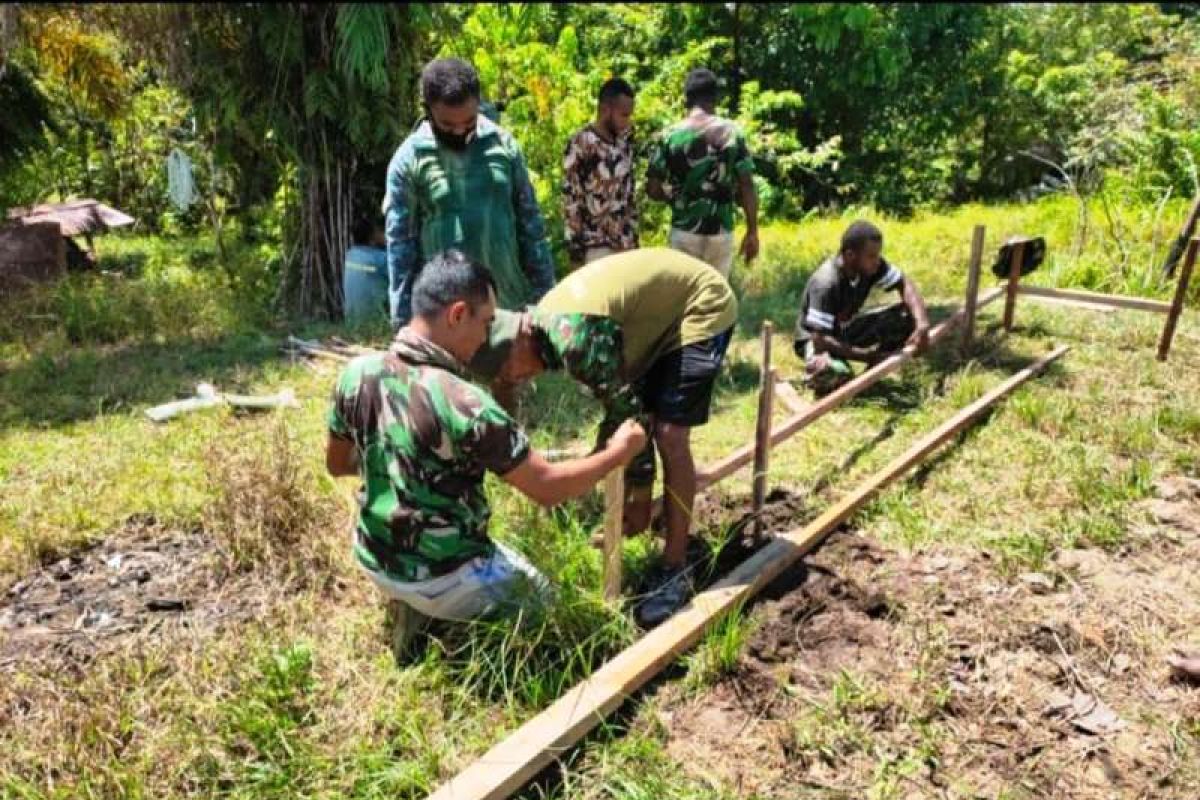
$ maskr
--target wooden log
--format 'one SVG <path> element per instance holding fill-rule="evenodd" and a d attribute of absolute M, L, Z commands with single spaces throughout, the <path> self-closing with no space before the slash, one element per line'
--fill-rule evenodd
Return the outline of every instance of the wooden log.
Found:
<path fill-rule="evenodd" d="M 706 629 L 731 609 L 762 589 L 793 563 L 816 547 L 824 538 L 883 489 L 960 432 L 1002 398 L 1068 351 L 1063 345 L 965 407 L 809 524 L 778 536 L 716 584 L 697 595 L 688 606 L 612 659 L 542 712 L 508 736 L 430 796 L 430 800 L 494 800 L 505 799 L 577 741 L 673 659 L 700 639 Z"/>
<path fill-rule="evenodd" d="M 609 601 L 616 601 L 620 597 L 622 585 L 622 558 L 623 524 L 625 494 L 624 487 L 624 467 L 619 467 L 609 472 L 604 481 L 605 512 L 604 523 L 603 557 L 604 573 L 604 598 Z"/>
<path fill-rule="evenodd" d="M 821 417 L 894 372 L 914 357 L 915 349 L 907 345 L 903 350 L 889 357 L 809 406 L 803 411 L 787 419 L 771 432 L 771 446 L 776 446 Z M 754 449 L 752 444 L 738 449 L 728 456 L 708 466 L 697 474 L 698 491 L 706 488 L 723 479 L 752 461 Z M 964 316 L 964 309 L 959 309 L 950 317 L 932 329 L 929 336 L 931 347 L 943 339 Z M 995 288 L 981 294 L 976 305 L 977 309 L 986 306 L 1003 295 L 1003 289 Z"/>
<path fill-rule="evenodd" d="M 1160 339 L 1157 356 L 1159 361 L 1165 361 L 1168 357 L 1179 316 L 1182 310 L 1197 255 L 1197 249 L 1200 244 L 1200 239 L 1194 238 L 1189 242 L 1176 287 L 1175 293 Z"/>
<path fill-rule="evenodd" d="M 763 533 L 761 515 L 767 491 L 770 448 L 770 432 L 773 410 L 773 400 L 777 374 L 774 368 L 768 370 L 760 389 L 759 403 L 755 439 L 755 450 L 752 489 L 752 535 L 755 540 L 761 539 Z"/>
<path fill-rule="evenodd" d="M 964 307 L 964 318 L 961 345 L 961 350 L 964 354 L 968 352 L 973 341 L 976 315 L 977 311 L 977 301 L 986 228 L 982 225 L 975 225 L 973 232 L 972 242 Z"/>
<path fill-rule="evenodd" d="M 1161 313 L 1168 313 L 1171 307 L 1170 303 L 1143 298 L 1129 297 L 1076 290 L 1061 289 L 1029 285 L 1021 285 L 1018 290 L 1019 294 L 1024 295 L 1074 301 L 1116 308 L 1147 311 Z"/>
<path fill-rule="evenodd" d="M 1025 240 L 1017 241 L 1014 246 L 1006 290 L 1006 301 L 1003 318 L 1003 324 L 1005 331 L 1012 331 L 1015 307 L 1020 278 L 1020 271 L 1023 264 L 1025 245 Z"/>

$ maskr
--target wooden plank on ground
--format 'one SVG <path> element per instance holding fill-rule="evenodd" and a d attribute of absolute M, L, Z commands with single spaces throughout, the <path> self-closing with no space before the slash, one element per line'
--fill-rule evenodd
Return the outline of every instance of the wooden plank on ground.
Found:
<path fill-rule="evenodd" d="M 680 653 L 697 642 L 708 627 L 728 611 L 766 586 L 790 565 L 817 546 L 831 532 L 883 489 L 985 413 L 991 406 L 1067 352 L 1068 347 L 1061 346 L 999 385 L 937 428 L 806 526 L 781 534 L 718 583 L 697 595 L 689 606 L 630 646 L 531 720 L 520 727 L 431 795 L 431 800 L 498 800 L 509 796 L 581 738 Z"/>
<path fill-rule="evenodd" d="M 1110 307 L 1164 313 L 1168 313 L 1171 307 L 1169 303 L 1149 299 L 1112 295 L 1076 290 L 1061 289 L 1039 286 L 1021 285 L 1018 292 L 1023 295 L 1078 301 Z"/>
<path fill-rule="evenodd" d="M 776 446 L 815 421 L 897 370 L 915 356 L 915 349 L 909 346 L 889 357 L 819 400 L 806 407 L 803 411 L 789 418 L 771 431 L 771 445 Z M 749 444 L 701 470 L 697 476 L 697 489 L 704 489 L 723 479 L 753 460 L 754 444 Z M 930 331 L 929 340 L 931 348 L 948 334 L 964 317 L 966 311 L 959 309 L 950 317 Z M 1003 289 L 996 288 L 981 294 L 976 305 L 977 309 L 986 306 L 1003 295 Z"/>

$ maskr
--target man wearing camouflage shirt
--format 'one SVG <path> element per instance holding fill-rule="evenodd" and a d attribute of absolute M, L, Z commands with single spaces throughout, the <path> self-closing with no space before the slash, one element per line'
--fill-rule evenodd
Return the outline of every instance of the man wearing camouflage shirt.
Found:
<path fill-rule="evenodd" d="M 328 421 L 327 466 L 332 475 L 358 475 L 363 481 L 353 547 L 356 560 L 387 598 L 393 622 L 392 645 L 398 660 L 404 658 L 410 641 L 429 617 L 461 621 L 504 607 L 526 583 L 541 589 L 546 581 L 518 553 L 493 541 L 486 535 L 491 511 L 483 489 L 484 471 L 491 471 L 535 501 L 548 507 L 586 492 L 610 470 L 627 464 L 646 444 L 645 432 L 632 420 L 615 431 L 602 448 L 586 458 L 552 464 L 532 450 L 524 433 L 485 391 L 461 378 L 461 371 L 487 337 L 495 312 L 494 282 L 486 268 L 453 250 L 433 258 L 419 273 L 413 287 L 413 317 L 385 353 L 362 356 L 349 363 L 337 382 Z"/>
<path fill-rule="evenodd" d="M 634 151 L 630 136 L 631 120 L 634 107 L 634 91 L 627 81 L 613 77 L 603 84 L 599 93 L 596 120 L 585 126 L 570 139 L 564 155 L 564 213 L 568 251 L 573 268 L 614 253 L 638 248 L 638 220 L 635 195 Z"/>
<path fill-rule="evenodd" d="M 672 214 L 670 245 L 703 260 L 728 279 L 733 259 L 734 200 L 736 196 L 745 213 L 747 230 L 738 251 L 749 264 L 758 254 L 757 198 L 752 178 L 753 163 L 742 132 L 734 123 L 714 114 L 719 92 L 716 75 L 707 69 L 696 69 L 688 74 L 685 84 L 685 97 L 689 112 L 684 120 L 664 132 L 651 160 L 647 175 L 647 195 L 653 199 L 671 203 Z"/>
<path fill-rule="evenodd" d="M 389 165 L 383 207 L 386 223 L 391 318 L 394 328 L 405 324 L 411 315 L 411 283 L 424 260 L 448 248 L 455 248 L 488 265 L 495 279 L 501 308 L 519 308 L 536 301 L 555 284 L 554 264 L 544 224 L 521 149 L 512 135 L 480 110 L 480 83 L 474 67 L 459 59 L 437 59 L 428 63 L 421 73 L 421 89 L 426 117 L 397 149 Z"/>
<path fill-rule="evenodd" d="M 597 440 L 597 445 L 623 420 L 638 417 L 651 432 L 664 463 L 666 543 L 655 587 L 636 611 L 642 625 L 658 625 L 688 600 L 692 587 L 684 565 L 697 480 L 690 445 L 690 430 L 707 422 L 715 382 L 737 317 L 737 301 L 726 279 L 698 259 L 668 248 L 644 248 L 599 259 L 570 274 L 533 309 L 522 314 L 499 312 L 487 343 L 471 363 L 472 371 L 486 379 L 514 386 L 548 369 L 563 370 L 590 389 L 606 413 Z M 655 448 L 650 443 L 626 470 L 625 533 L 637 533 L 649 526 L 651 492 L 655 475 Z"/>

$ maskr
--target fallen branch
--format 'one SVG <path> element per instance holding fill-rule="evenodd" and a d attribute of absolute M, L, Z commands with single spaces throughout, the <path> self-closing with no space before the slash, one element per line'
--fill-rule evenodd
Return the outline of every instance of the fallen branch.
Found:
<path fill-rule="evenodd" d="M 534 718 L 520 727 L 430 796 L 434 800 L 495 800 L 509 796 L 577 741 L 684 650 L 694 645 L 713 622 L 766 586 L 786 568 L 819 545 L 824 538 L 883 489 L 988 411 L 995 403 L 1046 368 L 1070 348 L 1061 346 L 965 407 L 808 525 L 779 535 L 714 586 L 698 594 L 687 607 L 611 660 Z"/>

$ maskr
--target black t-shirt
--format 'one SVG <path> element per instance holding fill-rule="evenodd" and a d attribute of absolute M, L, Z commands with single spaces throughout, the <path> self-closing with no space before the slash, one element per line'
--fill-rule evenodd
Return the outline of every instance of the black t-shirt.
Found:
<path fill-rule="evenodd" d="M 871 277 L 864 276 L 852 281 L 841 268 L 842 259 L 840 255 L 826 260 L 810 277 L 803 293 L 799 315 L 796 324 L 796 340 L 804 341 L 810 338 L 812 331 L 839 337 L 843 328 L 861 308 L 872 290 L 877 286 L 885 290 L 896 290 L 902 288 L 904 277 L 900 271 L 885 260 L 881 260 L 880 269 Z"/>

